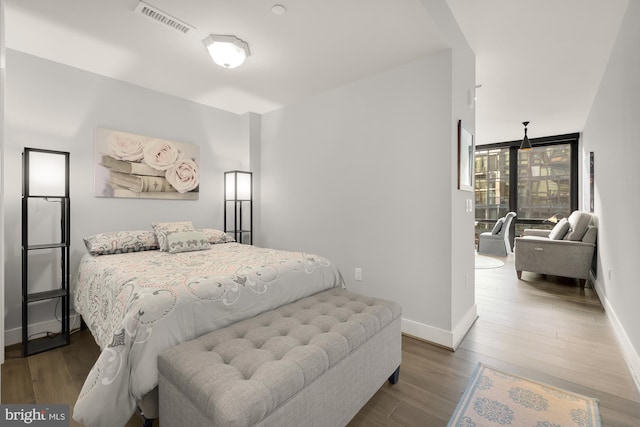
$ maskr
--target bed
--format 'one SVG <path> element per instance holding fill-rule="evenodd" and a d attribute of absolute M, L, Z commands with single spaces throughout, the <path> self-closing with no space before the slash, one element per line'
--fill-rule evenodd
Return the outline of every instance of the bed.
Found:
<path fill-rule="evenodd" d="M 128 253 L 114 253 L 98 256 L 87 254 L 82 258 L 74 284 L 74 306 L 87 325 L 101 349 L 101 354 L 86 379 L 75 406 L 73 419 L 87 426 L 124 426 L 144 398 L 152 398 L 158 382 L 157 355 L 168 348 L 239 321 L 342 284 L 339 271 L 328 259 L 315 255 L 262 248 L 223 241 L 204 250 L 174 253 L 158 250 L 144 250 Z"/>

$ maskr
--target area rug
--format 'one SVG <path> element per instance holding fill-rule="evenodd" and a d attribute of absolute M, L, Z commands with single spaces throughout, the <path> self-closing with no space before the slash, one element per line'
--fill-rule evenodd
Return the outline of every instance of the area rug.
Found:
<path fill-rule="evenodd" d="M 504 262 L 500 260 L 493 258 L 481 255 L 475 254 L 475 269 L 483 269 L 498 268 L 503 266 Z"/>
<path fill-rule="evenodd" d="M 447 427 L 506 426 L 558 427 L 563 426 L 600 427 L 601 424 L 597 400 L 499 371 L 479 363 Z"/>

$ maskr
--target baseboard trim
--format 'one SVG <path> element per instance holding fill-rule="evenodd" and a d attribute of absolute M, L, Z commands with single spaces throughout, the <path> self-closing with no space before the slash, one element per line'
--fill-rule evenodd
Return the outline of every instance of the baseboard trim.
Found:
<path fill-rule="evenodd" d="M 453 347 L 454 351 L 457 349 L 472 327 L 475 323 L 478 318 L 477 307 L 475 303 L 467 312 L 460 321 L 453 331 Z"/>
<path fill-rule="evenodd" d="M 477 312 L 477 306 L 474 304 L 452 331 L 449 331 L 422 323 L 402 318 L 402 332 L 407 335 L 421 340 L 426 341 L 453 351 L 455 351 L 475 322 L 478 317 Z"/>
<path fill-rule="evenodd" d="M 616 336 L 622 350 L 622 353 L 630 371 L 633 380 L 638 391 L 640 392 L 640 378 L 637 376 L 640 375 L 640 356 L 634 347 L 621 323 L 618 318 L 613 308 L 607 298 L 603 288 L 591 271 L 590 280 L 596 293 L 602 304 L 608 317 L 612 324 Z"/>
<path fill-rule="evenodd" d="M 453 344 L 452 333 L 449 331 L 404 318 L 402 318 L 401 329 L 404 334 L 435 344 L 453 351 Z"/>
<path fill-rule="evenodd" d="M 55 319 L 50 320 L 29 325 L 30 334 L 39 334 L 47 332 L 60 332 L 60 322 Z M 14 329 L 5 330 L 4 335 L 4 345 L 7 346 L 22 343 L 22 327 L 12 328 Z M 70 329 L 76 328 L 80 326 L 80 315 L 75 314 L 71 314 L 69 320 L 71 328 Z"/>

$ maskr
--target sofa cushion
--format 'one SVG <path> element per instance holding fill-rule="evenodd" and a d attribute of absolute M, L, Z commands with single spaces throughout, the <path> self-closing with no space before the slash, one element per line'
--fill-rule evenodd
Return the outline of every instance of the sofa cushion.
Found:
<path fill-rule="evenodd" d="M 593 226 L 588 226 L 587 231 L 586 231 L 584 236 L 583 237 L 582 242 L 587 243 L 591 243 L 595 244 L 596 243 L 597 233 L 597 227 Z"/>
<path fill-rule="evenodd" d="M 501 230 L 504 223 L 505 219 L 503 216 L 502 218 L 498 219 L 491 232 L 492 235 L 498 235 Z"/>
<path fill-rule="evenodd" d="M 565 235 L 564 240 L 581 241 L 591 221 L 591 216 L 589 213 L 577 211 L 574 211 L 569 217 L 570 231 Z"/>
<path fill-rule="evenodd" d="M 562 240 L 569 230 L 570 229 L 570 225 L 567 219 L 563 218 L 557 223 L 551 231 L 549 235 L 549 239 L 554 240 Z"/>

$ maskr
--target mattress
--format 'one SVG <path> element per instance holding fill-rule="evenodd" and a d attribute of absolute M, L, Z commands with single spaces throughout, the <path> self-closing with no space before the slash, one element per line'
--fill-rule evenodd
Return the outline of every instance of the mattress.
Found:
<path fill-rule="evenodd" d="M 235 243 L 215 244 L 208 250 L 173 254 L 159 251 L 150 251 L 98 256 L 86 255 L 82 258 L 73 288 L 75 310 L 82 316 L 102 351 L 86 380 L 74 408 L 73 419 L 87 426 L 123 426 L 130 419 L 139 400 L 156 386 L 158 381 L 157 356 L 166 349 L 204 334 L 330 288 L 342 285 L 340 275 L 336 267 L 327 259 L 316 255 L 262 248 Z"/>

